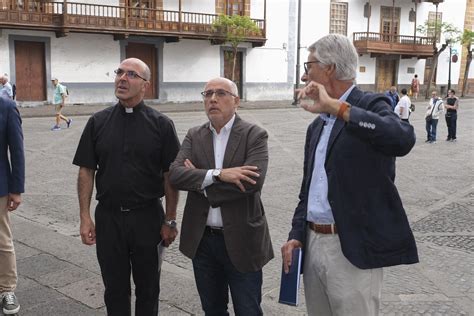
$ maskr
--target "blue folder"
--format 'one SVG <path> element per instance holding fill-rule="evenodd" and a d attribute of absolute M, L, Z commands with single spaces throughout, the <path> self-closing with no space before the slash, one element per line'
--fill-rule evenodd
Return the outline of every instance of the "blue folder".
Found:
<path fill-rule="evenodd" d="M 292 254 L 292 263 L 289 270 L 288 274 L 286 274 L 282 266 L 281 282 L 280 287 L 279 303 L 295 306 L 299 305 L 298 304 L 298 294 L 300 282 L 301 267 L 302 261 L 302 248 L 294 248 Z"/>

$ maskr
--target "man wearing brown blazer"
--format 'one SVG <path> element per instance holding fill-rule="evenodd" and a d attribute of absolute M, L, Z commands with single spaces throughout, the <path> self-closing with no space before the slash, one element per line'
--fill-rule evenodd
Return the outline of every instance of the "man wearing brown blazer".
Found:
<path fill-rule="evenodd" d="M 260 197 L 268 163 L 267 132 L 261 128 L 243 120 L 235 113 L 240 101 L 236 85 L 230 80 L 223 78 L 216 78 L 209 81 L 202 93 L 206 112 L 210 122 L 190 129 L 175 160 L 170 168 L 170 181 L 178 189 L 188 191 L 180 237 L 180 249 L 183 254 L 192 259 L 196 283 L 205 315 L 229 315 L 227 310 L 229 287 L 236 315 L 262 315 L 261 302 L 262 268 L 273 256 L 272 246 L 264 210 Z"/>

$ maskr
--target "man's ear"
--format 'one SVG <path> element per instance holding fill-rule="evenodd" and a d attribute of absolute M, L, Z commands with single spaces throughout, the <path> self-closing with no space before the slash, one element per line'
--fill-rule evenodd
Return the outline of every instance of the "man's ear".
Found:
<path fill-rule="evenodd" d="M 235 101 L 235 108 L 238 108 L 240 104 L 240 97 L 236 96 L 238 97 L 234 97 Z"/>
<path fill-rule="evenodd" d="M 144 83 L 144 87 L 145 91 L 149 88 L 150 84 L 151 84 L 150 81 L 145 81 Z"/>

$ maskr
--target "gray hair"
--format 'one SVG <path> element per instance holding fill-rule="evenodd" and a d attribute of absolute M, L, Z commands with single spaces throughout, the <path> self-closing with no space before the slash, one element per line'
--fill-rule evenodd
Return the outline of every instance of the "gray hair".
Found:
<path fill-rule="evenodd" d="M 213 79 L 212 79 L 208 81 L 208 83 L 212 81 L 223 81 L 227 83 L 229 85 L 230 91 L 231 92 L 236 96 L 240 95 L 239 94 L 237 85 L 231 80 L 227 78 L 223 77 L 218 77 Z"/>
<path fill-rule="evenodd" d="M 308 49 L 319 62 L 324 65 L 335 65 L 336 71 L 336 80 L 355 80 L 357 76 L 358 54 L 352 42 L 345 36 L 338 34 L 330 34 L 323 37 L 309 46 Z"/>

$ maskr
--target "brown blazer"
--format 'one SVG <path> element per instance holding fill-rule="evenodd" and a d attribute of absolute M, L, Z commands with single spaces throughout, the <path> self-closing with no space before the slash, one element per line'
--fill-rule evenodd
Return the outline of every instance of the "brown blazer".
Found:
<path fill-rule="evenodd" d="M 208 169 L 215 169 L 213 138 L 209 123 L 189 129 L 178 154 L 170 169 L 170 182 L 178 189 L 188 191 L 181 229 L 180 244 L 180 250 L 183 254 L 192 259 L 195 255 L 200 242 L 203 236 L 210 205 L 214 207 L 220 207 L 224 226 L 224 237 L 227 251 L 231 261 L 239 272 L 253 272 L 261 269 L 274 256 L 270 236 L 263 206 L 260 197 L 267 169 L 268 161 L 267 132 L 261 128 L 242 120 L 237 114 L 226 147 L 223 163 L 223 168 L 236 167 L 246 165 L 254 165 L 259 167 L 260 178 L 256 179 L 257 184 L 253 185 L 243 182 L 247 192 L 243 192 L 234 184 L 221 182 L 212 184 L 206 188 L 207 198 L 200 189 Z M 185 159 L 190 159 L 197 169 L 189 169 L 183 166 Z"/>

